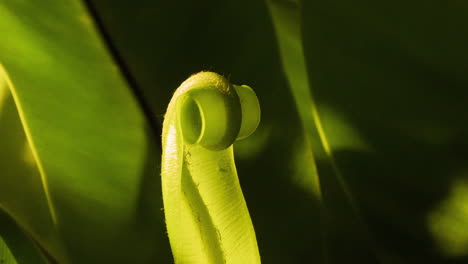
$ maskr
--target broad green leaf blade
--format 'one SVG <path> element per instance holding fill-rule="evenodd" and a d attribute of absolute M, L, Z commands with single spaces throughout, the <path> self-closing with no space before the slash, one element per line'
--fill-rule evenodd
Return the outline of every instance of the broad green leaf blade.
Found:
<path fill-rule="evenodd" d="M 0 59 L 11 81 L 9 85 L 32 154 L 32 161 L 39 171 L 26 176 L 42 184 L 43 194 L 36 183 L 32 183 L 35 192 L 26 193 L 22 201 L 1 200 L 2 208 L 22 226 L 50 255 L 61 263 L 154 263 L 161 258 L 159 248 L 168 247 L 163 227 L 159 182 L 156 165 L 158 150 L 141 111 L 97 34 L 90 17 L 80 1 L 3 1 L 0 5 L 0 32 L 6 37 L 0 44 Z M 24 188 L 20 179 L 6 170 L 0 177 L 1 194 L 7 191 L 21 193 Z M 47 208 L 39 207 L 34 211 L 27 209 L 34 200 L 47 201 Z M 34 215 L 52 219 L 35 222 Z M 48 230 L 43 237 L 37 234 L 36 229 Z M 1 158 L 8 163 L 9 155 L 2 153 Z M 57 241 L 58 247 L 50 246 L 51 241 Z"/>
<path fill-rule="evenodd" d="M 57 231 L 55 230 L 41 176 L 27 140 L 13 99 L 10 92 L 9 80 L 0 64 L 0 139 L 0 170 L 2 173 L 0 180 L 0 209 L 3 211 L 0 214 L 7 213 L 16 221 L 18 225 L 22 226 L 31 237 L 42 242 L 42 247 L 49 251 L 56 252 L 58 260 L 63 258 L 63 250 L 60 244 Z M 9 224 L 6 228 L 7 223 L 6 220 L 2 222 L 1 228 L 7 231 L 13 225 Z"/>
<path fill-rule="evenodd" d="M 394 1 L 382 3 L 364 0 L 350 2 L 344 1 L 303 1 L 302 17 L 303 21 L 302 30 L 308 74 L 319 110 L 324 112 L 322 120 L 325 133 L 329 135 L 330 147 L 335 155 L 337 163 L 362 209 L 363 215 L 377 243 L 394 259 L 393 263 L 464 263 L 468 261 L 468 231 L 465 194 L 467 175 L 468 116 L 466 109 L 468 98 L 466 67 L 468 60 L 468 6 L 466 2 L 442 1 Z M 353 144 L 342 144 L 352 138 L 357 138 Z"/>

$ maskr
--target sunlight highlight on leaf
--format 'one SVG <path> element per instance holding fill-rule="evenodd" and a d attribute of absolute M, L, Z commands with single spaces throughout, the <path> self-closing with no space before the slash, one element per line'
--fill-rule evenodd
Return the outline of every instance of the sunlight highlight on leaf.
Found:
<path fill-rule="evenodd" d="M 15 259 L 7 245 L 5 243 L 1 236 L 0 237 L 0 263 L 3 264 L 15 264 L 17 263 Z"/>
<path fill-rule="evenodd" d="M 428 226 L 437 242 L 440 249 L 447 256 L 455 257 L 468 256 L 468 231 L 466 228 L 468 225 L 468 180 L 460 180 L 453 183 L 449 196 L 443 201 L 428 216 Z"/>
<path fill-rule="evenodd" d="M 321 104 L 319 108 L 320 108 L 321 118 L 325 127 L 323 129 L 326 134 L 329 141 L 333 146 L 333 151 L 346 150 L 351 150 L 361 152 L 372 152 L 372 148 L 366 141 L 352 125 L 346 120 L 344 116 L 327 105 Z"/>
<path fill-rule="evenodd" d="M 30 147 L 30 152 L 34 160 L 38 170 L 41 177 L 42 186 L 44 191 L 45 196 L 47 200 L 48 207 L 51 218 L 55 226 L 57 223 L 57 218 L 55 210 L 55 207 L 52 202 L 50 195 L 49 185 L 47 179 L 43 166 L 38 154 L 30 132 L 29 125 L 26 123 L 23 111 L 23 108 L 18 98 L 15 88 L 12 83 L 5 69 L 1 63 L 0 65 L 0 79 L 4 80 L 9 91 L 16 105 L 16 108 L 24 130 L 27 141 L 25 144 Z"/>
<path fill-rule="evenodd" d="M 292 2 L 280 1 L 267 1 L 277 35 L 280 53 L 282 58 L 283 67 L 288 79 L 290 88 L 292 92 L 304 129 L 306 138 L 311 146 L 312 157 L 317 154 L 316 148 L 322 144 L 317 141 L 318 137 L 313 136 L 317 134 L 315 126 L 315 119 L 310 110 L 315 108 L 310 91 L 303 51 L 300 35 L 299 13 L 296 4 Z M 308 176 L 314 178 L 313 182 L 317 184 L 320 190 L 320 181 L 315 169 L 313 174 Z M 314 161 L 310 166 L 316 166 Z M 321 195 L 316 199 L 322 200 Z M 315 191 L 315 195 L 320 194 Z"/>
<path fill-rule="evenodd" d="M 235 142 L 235 146 L 234 151 L 236 159 L 243 160 L 248 160 L 255 159 L 256 156 L 261 155 L 267 144 L 271 136 L 272 128 L 270 127 L 266 127 L 260 123 L 260 125 L 257 129 L 252 135 L 245 139 L 240 140 Z"/>
<path fill-rule="evenodd" d="M 315 163 L 314 158 L 311 151 L 310 152 L 311 146 L 308 144 L 304 144 L 303 138 L 300 138 L 300 140 L 297 140 L 294 145 L 295 150 L 294 155 L 293 161 L 290 165 L 293 172 L 292 178 L 294 182 L 299 188 L 303 189 L 317 198 L 321 198 L 322 196 L 319 182 L 314 182 L 319 178 L 315 177 L 310 177 L 310 175 L 317 175 L 317 170 L 316 166 L 309 166 Z M 305 163 L 308 166 L 304 166 Z"/>
<path fill-rule="evenodd" d="M 57 238 L 57 230 L 50 213 L 50 208 L 45 194 L 43 182 L 25 133 L 23 124 L 21 122 L 19 113 L 11 94 L 11 82 L 8 78 L 4 69 L 0 63 L 0 81 L 2 84 L 0 87 L 0 138 L 5 140 L 0 141 L 0 171 L 3 171 L 0 180 L 0 210 L 7 214 L 17 222 L 31 238 L 43 241 L 42 247 L 46 250 L 58 251 L 57 255 L 62 255 L 63 251 Z M 30 196 L 35 198 L 27 202 L 23 199 Z"/>

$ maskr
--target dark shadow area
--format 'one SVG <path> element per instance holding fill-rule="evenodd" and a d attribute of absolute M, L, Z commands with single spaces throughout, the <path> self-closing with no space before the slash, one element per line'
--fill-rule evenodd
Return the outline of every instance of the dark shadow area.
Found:
<path fill-rule="evenodd" d="M 468 118 L 466 107 L 468 103 L 468 79 L 464 73 L 468 60 L 468 24 L 466 20 L 467 6 L 457 2 L 432 1 L 428 2 L 413 2 L 395 1 L 380 4 L 370 1 L 363 0 L 351 3 L 345 1 L 323 2 L 307 2 L 303 8 L 305 23 L 303 31 L 312 88 L 320 109 L 321 105 L 334 109 L 355 129 L 370 147 L 368 152 L 342 149 L 335 152 L 338 165 L 357 200 L 365 220 L 378 246 L 392 263 L 468 263 L 468 253 L 456 256 L 450 256 L 441 251 L 428 225 L 428 217 L 439 204 L 447 199 L 455 182 L 466 179 L 468 155 Z M 323 119 L 326 132 L 335 129 Z"/>
<path fill-rule="evenodd" d="M 135 222 L 132 224 L 141 238 L 147 241 L 154 241 L 156 237 L 159 242 L 157 247 L 147 247 L 146 251 L 156 263 L 164 263 L 172 261 L 172 256 L 169 243 L 164 216 L 160 173 L 161 169 L 160 164 L 160 160 L 161 154 L 160 149 L 156 149 L 155 146 L 158 146 L 155 141 L 159 141 L 159 138 L 155 137 L 153 128 L 147 127 L 146 131 L 147 141 L 147 159 L 141 174 L 142 178 L 140 185 L 140 197 L 138 203 Z M 151 243 L 143 243 L 147 245 Z M 152 159 L 156 157 L 157 160 Z"/>
<path fill-rule="evenodd" d="M 276 94 L 282 101 L 280 109 L 274 104 L 270 104 L 266 101 L 261 107 L 265 117 L 261 122 L 261 126 L 267 126 L 271 125 L 274 129 L 263 151 L 251 160 L 241 162 L 237 159 L 237 165 L 239 177 L 242 188 L 256 232 L 261 256 L 264 263 L 304 263 L 304 260 L 313 259 L 315 263 L 321 263 L 320 259 L 324 259 L 324 242 L 323 209 L 320 202 L 309 192 L 294 182 L 295 172 L 291 167 L 295 160 L 297 150 L 293 147 L 296 140 L 305 140 L 302 129 L 294 111 L 292 99 L 285 88 Z"/>

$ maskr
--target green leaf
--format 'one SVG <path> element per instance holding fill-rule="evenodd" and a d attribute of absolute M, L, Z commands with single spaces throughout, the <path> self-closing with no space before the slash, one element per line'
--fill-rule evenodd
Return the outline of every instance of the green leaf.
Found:
<path fill-rule="evenodd" d="M 17 263 L 15 259 L 10 251 L 8 247 L 5 243 L 1 237 L 0 238 L 0 263 L 5 264 L 15 264 Z"/>
<path fill-rule="evenodd" d="M 2 209 L 20 225 L 34 241 L 59 263 L 154 263 L 161 259 L 167 259 L 163 252 L 167 252 L 168 244 L 163 225 L 157 164 L 159 150 L 155 142 L 155 137 L 132 94 L 95 30 L 93 23 L 81 1 L 59 1 L 50 0 L 41 2 L 3 1 L 0 5 L 0 32 L 9 37 L 0 42 L 0 62 L 3 66 L 1 75 L 3 89 L 7 89 L 11 96 L 2 100 L 2 139 L 1 153 L 0 204 Z"/>
<path fill-rule="evenodd" d="M 0 141 L 0 157 L 0 169 L 3 173 L 0 179 L 0 210 L 1 229 L 0 234 L 8 241 L 15 241 L 8 244 L 14 252 L 19 245 L 28 243 L 11 237 L 18 237 L 22 231 L 11 229 L 18 229 L 6 215 L 6 214 L 15 219 L 17 225 L 23 226 L 27 233 L 33 234 L 37 238 L 43 240 L 44 247 L 56 250 L 59 246 L 57 239 L 57 234 L 54 229 L 42 183 L 40 174 L 33 157 L 17 112 L 15 105 L 8 88 L 8 84 L 4 74 L 3 68 L 0 68 L 1 73 L 0 78 L 0 136 L 3 140 Z M 15 253 L 20 260 L 25 257 Z M 23 240 L 30 240 L 26 236 Z M 28 242 L 32 245 L 32 240 Z"/>
<path fill-rule="evenodd" d="M 310 83 L 305 59 L 301 33 L 302 29 L 301 24 L 300 5 L 292 1 L 283 1 L 267 1 L 277 36 L 285 73 L 288 78 L 290 87 L 295 100 L 297 109 L 302 122 L 310 154 L 314 158 L 314 162 L 307 165 L 316 167 L 314 173 L 307 176 L 314 178 L 316 194 L 322 202 L 323 209 L 322 224 L 325 231 L 323 242 L 325 253 L 317 257 L 320 261 L 336 263 L 345 261 L 356 262 L 374 262 L 377 258 L 372 239 L 362 218 L 360 210 L 356 203 L 354 195 L 349 188 L 336 161 L 329 143 L 328 135 L 324 130 L 322 121 Z"/>

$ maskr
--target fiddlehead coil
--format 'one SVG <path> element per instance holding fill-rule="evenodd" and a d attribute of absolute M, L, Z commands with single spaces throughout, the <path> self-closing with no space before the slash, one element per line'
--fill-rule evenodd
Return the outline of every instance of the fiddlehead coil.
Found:
<path fill-rule="evenodd" d="M 164 121 L 162 138 L 163 144 L 162 167 L 162 180 L 164 207 L 168 233 L 174 257 L 176 263 L 208 263 L 212 264 L 223 263 L 261 263 L 254 230 L 238 179 L 234 161 L 232 145 L 236 139 L 242 139 L 254 132 L 260 120 L 260 110 L 257 97 L 249 86 L 233 86 L 223 77 L 213 72 L 201 72 L 190 77 L 177 89 L 168 107 Z"/>

